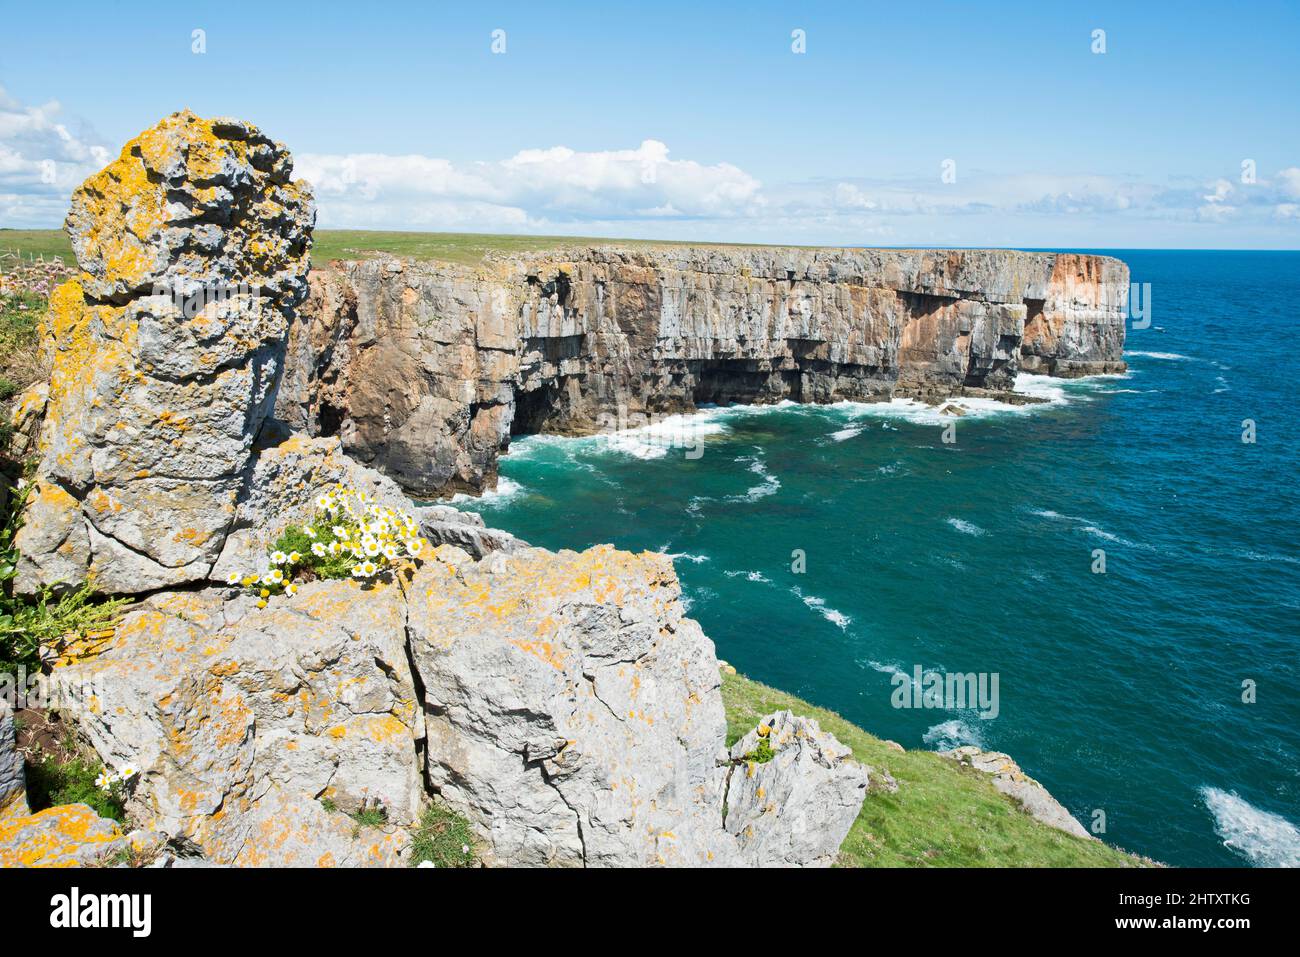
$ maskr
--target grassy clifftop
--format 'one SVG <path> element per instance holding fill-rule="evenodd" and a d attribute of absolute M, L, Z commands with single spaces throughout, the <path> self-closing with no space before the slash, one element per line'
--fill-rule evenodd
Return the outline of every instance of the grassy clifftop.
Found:
<path fill-rule="evenodd" d="M 728 723 L 728 744 L 734 742 L 771 711 L 786 709 L 817 719 L 824 730 L 830 731 L 864 763 L 887 770 L 900 784 L 896 794 L 871 794 L 841 849 L 839 865 L 871 867 L 979 866 L 1126 867 L 1150 865 L 1148 861 L 1099 842 L 1082 840 L 1038 822 L 993 788 L 986 776 L 924 750 L 900 752 L 835 714 L 744 677 L 724 674 L 722 688 Z"/>
<path fill-rule="evenodd" d="M 548 250 L 559 246 L 613 243 L 636 246 L 679 245 L 669 241 L 615 239 L 591 237 L 357 230 L 315 230 L 312 254 L 313 265 L 322 266 L 335 259 L 362 260 L 384 255 L 475 265 L 488 254 L 497 252 L 510 253 Z M 70 264 L 74 261 L 69 241 L 61 230 L 20 230 L 0 229 L 0 257 L 8 253 L 25 257 L 59 258 Z M 694 243 L 690 245 L 726 247 L 738 244 Z"/>

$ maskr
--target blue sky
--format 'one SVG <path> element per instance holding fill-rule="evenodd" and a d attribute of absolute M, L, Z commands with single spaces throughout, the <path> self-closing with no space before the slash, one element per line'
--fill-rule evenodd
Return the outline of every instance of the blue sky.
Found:
<path fill-rule="evenodd" d="M 175 108 L 250 119 L 295 151 L 299 173 L 317 185 L 321 227 L 409 228 L 875 245 L 1300 248 L 1300 9 L 1298 4 L 1094 3 L 459 3 L 65 3 L 52 7 L 2 0 L 0 15 L 0 226 L 57 226 L 72 188 L 125 141 Z M 806 53 L 792 51 L 793 30 L 805 31 Z M 205 30 L 206 53 L 192 52 L 195 29 Z M 504 30 L 505 53 L 492 52 L 493 30 Z M 1105 53 L 1093 53 L 1095 30 L 1105 30 Z M 1254 160 L 1254 182 L 1242 182 L 1246 160 Z"/>

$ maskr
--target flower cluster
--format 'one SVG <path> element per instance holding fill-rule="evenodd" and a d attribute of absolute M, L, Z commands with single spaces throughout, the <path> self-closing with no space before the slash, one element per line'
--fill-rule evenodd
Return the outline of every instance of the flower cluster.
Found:
<path fill-rule="evenodd" d="M 74 275 L 77 271 L 61 260 L 44 258 L 24 259 L 15 253 L 0 254 L 0 295 L 32 295 L 47 298 L 55 286 Z"/>
<path fill-rule="evenodd" d="M 417 521 L 408 513 L 378 504 L 364 492 L 354 490 L 339 484 L 315 500 L 315 519 L 300 526 L 290 526 L 278 539 L 269 555 L 269 568 L 259 575 L 231 573 L 227 583 L 247 588 L 258 594 L 258 607 L 265 607 L 267 599 L 275 593 L 295 594 L 301 582 L 321 578 L 353 578 L 369 581 L 408 561 L 419 559 L 429 548 L 428 542 L 420 535 Z"/>
<path fill-rule="evenodd" d="M 95 785 L 105 792 L 112 792 L 117 785 L 124 785 L 137 775 L 137 771 L 132 765 L 126 764 L 117 773 L 111 773 L 105 768 L 95 779 Z"/>

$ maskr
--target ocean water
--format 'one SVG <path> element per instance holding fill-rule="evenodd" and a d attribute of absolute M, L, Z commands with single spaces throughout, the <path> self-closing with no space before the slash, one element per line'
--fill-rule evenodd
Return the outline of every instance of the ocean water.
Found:
<path fill-rule="evenodd" d="M 967 742 L 1008 752 L 1086 825 L 1104 811 L 1107 841 L 1175 865 L 1300 866 L 1300 434 L 1300 351 L 1297 347 L 1300 253 L 1115 251 L 1152 290 L 1152 326 L 1128 334 L 1129 375 L 1072 381 L 1023 376 L 1018 386 L 1052 401 L 1026 409 L 983 403 L 956 424 L 956 443 L 941 441 L 946 419 L 915 403 L 710 409 L 615 438 L 525 437 L 503 458 L 498 492 L 461 505 L 541 546 L 580 548 L 599 542 L 672 553 L 691 612 L 727 659 L 744 673 L 809 699 L 910 748 L 944 748 Z M 924 672 L 998 674 L 998 712 L 893 707 L 894 677 Z M 1256 422 L 1256 443 L 1241 441 L 1246 418 Z M 1255 703 L 1243 703 L 1243 682 L 1254 682 Z M 1105 573 L 1094 572 L 1097 548 L 1105 551 Z"/>

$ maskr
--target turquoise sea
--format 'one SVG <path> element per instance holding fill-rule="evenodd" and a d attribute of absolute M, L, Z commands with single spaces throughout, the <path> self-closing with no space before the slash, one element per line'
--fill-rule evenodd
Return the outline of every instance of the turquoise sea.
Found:
<path fill-rule="evenodd" d="M 941 441 L 947 419 L 913 403 L 709 409 L 635 433 L 582 439 L 526 436 L 503 458 L 499 490 L 463 506 L 541 546 L 579 548 L 602 542 L 672 553 L 690 608 L 725 659 L 750 676 L 807 698 L 910 748 L 944 748 L 967 742 L 1008 752 L 1088 826 L 1104 811 L 1107 841 L 1175 865 L 1300 865 L 1300 436 L 1295 421 L 1300 408 L 1300 253 L 1119 251 L 1137 282 L 1152 284 L 1152 327 L 1128 333 L 1129 375 L 1072 381 L 1024 378 L 1021 387 L 1052 401 L 1025 409 L 984 403 L 956 424 L 956 443 Z M 998 712 L 895 708 L 893 676 L 919 667 L 925 672 L 998 674 Z M 1256 442 L 1241 441 L 1247 418 L 1255 422 Z M 1096 549 L 1105 550 L 1105 573 L 1095 573 Z M 1255 701 L 1243 702 L 1243 682 L 1253 682 Z M 802 574 L 792 569 L 799 549 L 806 558 Z"/>

